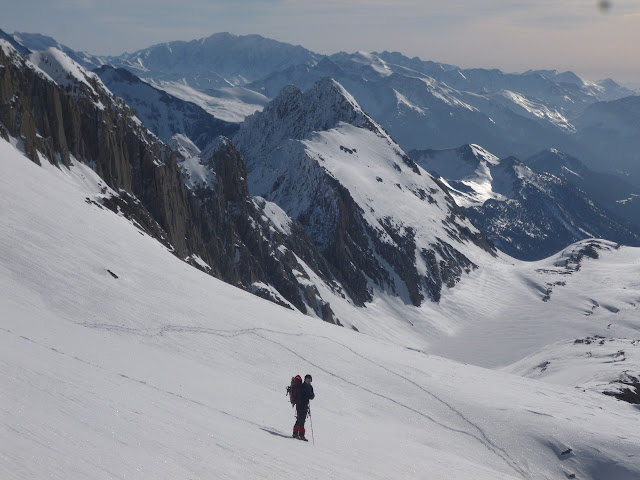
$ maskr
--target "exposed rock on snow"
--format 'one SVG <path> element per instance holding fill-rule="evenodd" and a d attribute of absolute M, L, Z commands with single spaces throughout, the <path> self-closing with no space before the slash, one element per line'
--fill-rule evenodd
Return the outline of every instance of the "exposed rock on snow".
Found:
<path fill-rule="evenodd" d="M 603 195 L 604 187 L 596 187 L 596 179 L 604 181 L 609 185 L 620 185 L 622 181 L 612 181 L 605 175 L 593 174 L 576 159 L 565 159 L 566 169 L 573 168 L 569 177 L 583 176 L 589 179 L 589 183 L 555 174 L 560 167 L 553 169 L 553 173 L 545 173 L 547 163 L 555 163 L 548 155 L 540 155 L 527 161 L 534 166 L 540 165 L 539 171 L 534 171 L 514 156 L 502 160 L 476 145 L 466 145 L 457 149 L 441 150 L 411 151 L 410 156 L 422 167 L 433 172 L 447 187 L 451 195 L 478 227 L 503 251 L 516 258 L 527 260 L 542 259 L 579 240 L 590 237 L 605 238 L 631 246 L 640 245 L 640 228 L 611 214 L 609 209 L 599 204 L 600 199 L 612 205 L 611 192 Z M 586 185 L 594 185 L 589 190 L 593 196 L 581 189 Z M 553 158 L 565 158 L 562 154 L 554 150 Z M 623 195 L 629 194 L 629 190 L 622 190 Z"/>
<path fill-rule="evenodd" d="M 337 277 L 357 304 L 371 301 L 375 287 L 399 295 L 409 303 L 419 306 L 425 298 L 439 300 L 443 286 L 451 287 L 477 266 L 470 258 L 482 250 L 492 252 L 492 247 L 464 216 L 441 185 L 411 160 L 377 123 L 365 114 L 349 93 L 333 79 L 323 78 L 304 93 L 295 86 L 285 87 L 277 98 L 261 112 L 247 118 L 234 140 L 246 158 L 251 192 L 274 202 L 302 225 L 337 273 Z"/>
<path fill-rule="evenodd" d="M 217 140 L 202 152 L 185 136 L 174 137 L 174 146 L 182 153 L 178 156 L 149 131 L 129 107 L 111 93 L 95 74 L 89 73 L 62 53 L 52 48 L 33 57 L 41 67 L 28 63 L 8 42 L 0 52 L 0 64 L 9 71 L 0 77 L 0 101 L 10 107 L 0 110 L 0 123 L 7 139 L 21 137 L 24 150 L 37 164 L 43 160 L 61 167 L 69 167 L 75 160 L 90 165 L 104 180 L 111 192 L 89 202 L 103 205 L 128 218 L 142 230 L 157 239 L 180 258 L 234 285 L 253 291 L 269 299 L 332 322 L 336 321 L 331 309 L 308 279 L 301 262 L 313 268 L 319 283 L 326 282 L 328 290 L 339 289 L 324 260 L 299 227 L 292 227 L 291 238 L 281 234 L 250 196 L 244 162 L 231 143 L 225 139 Z M 265 289 L 253 288 L 259 281 L 270 287 Z"/>

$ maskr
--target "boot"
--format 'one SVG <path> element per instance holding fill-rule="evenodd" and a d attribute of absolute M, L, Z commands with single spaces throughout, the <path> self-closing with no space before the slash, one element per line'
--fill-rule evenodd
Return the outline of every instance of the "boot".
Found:
<path fill-rule="evenodd" d="M 292 437 L 296 439 L 299 439 L 299 433 L 297 432 L 293 432 L 293 433 Z"/>
<path fill-rule="evenodd" d="M 305 436 L 305 435 L 301 433 L 298 437 L 298 439 L 303 441 L 308 442 L 308 440 Z"/>

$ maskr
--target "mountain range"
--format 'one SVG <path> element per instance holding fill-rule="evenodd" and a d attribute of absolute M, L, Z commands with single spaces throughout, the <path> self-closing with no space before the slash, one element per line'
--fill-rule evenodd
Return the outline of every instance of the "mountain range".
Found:
<path fill-rule="evenodd" d="M 578 160 L 552 148 L 526 160 L 526 164 L 514 157 L 501 159 L 477 145 L 466 145 L 457 149 L 414 151 L 408 153 L 420 166 L 439 176 L 441 181 L 447 185 L 456 202 L 499 249 L 512 256 L 526 260 L 537 260 L 548 257 L 565 246 L 586 237 L 605 238 L 627 245 L 640 246 L 640 227 L 622 218 L 626 214 L 637 220 L 637 190 L 618 177 L 592 172 Z"/>
<path fill-rule="evenodd" d="M 584 80 L 572 72 L 559 72 L 555 70 L 530 70 L 520 74 L 505 73 L 494 69 L 464 69 L 451 65 L 411 58 L 396 52 L 321 55 L 300 47 L 278 42 L 255 35 L 239 36 L 223 33 L 188 42 L 169 42 L 119 56 L 101 57 L 73 51 L 50 38 L 35 34 L 15 33 L 25 47 L 39 50 L 46 46 L 58 47 L 86 68 L 96 68 L 106 64 L 125 69 L 173 95 L 197 103 L 221 119 L 235 122 L 260 109 L 286 85 L 293 84 L 305 90 L 322 77 L 332 77 L 347 89 L 363 109 L 370 115 L 406 150 L 455 148 L 464 144 L 479 144 L 501 157 L 513 156 L 526 158 L 548 148 L 556 148 L 578 158 L 593 170 L 622 176 L 640 188 L 637 152 L 638 131 L 631 117 L 638 96 L 634 91 L 621 86 L 611 79 L 594 82 Z M 606 129 L 599 120 L 606 109 L 607 124 L 624 125 L 625 128 Z"/>

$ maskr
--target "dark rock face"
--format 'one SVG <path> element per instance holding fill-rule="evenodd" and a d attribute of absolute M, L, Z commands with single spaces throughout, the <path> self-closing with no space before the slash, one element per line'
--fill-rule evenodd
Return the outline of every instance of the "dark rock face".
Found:
<path fill-rule="evenodd" d="M 620 400 L 633 404 L 640 405 L 640 382 L 636 382 L 634 383 L 624 383 L 629 387 L 621 389 L 619 392 L 602 392 L 606 395 L 612 396 Z"/>
<path fill-rule="evenodd" d="M 104 88 L 96 76 L 87 75 L 88 85 L 78 81 L 63 88 L 27 65 L 19 54 L 0 49 L 0 130 L 5 138 L 12 137 L 21 139 L 26 154 L 36 163 L 48 161 L 57 166 L 70 166 L 75 159 L 91 166 L 118 195 L 104 200 L 104 206 L 124 213 L 148 233 L 166 245 L 179 257 L 223 280 L 283 305 L 292 305 L 307 314 L 310 310 L 326 321 L 337 322 L 328 303 L 321 299 L 316 287 L 310 287 L 308 281 L 299 281 L 294 272 L 304 272 L 295 255 L 304 260 L 331 288 L 340 289 L 331 277 L 329 267 L 300 227 L 294 225 L 290 236 L 278 233 L 249 194 L 244 163 L 239 153 L 228 140 L 222 140 L 203 162 L 217 178 L 215 189 L 190 190 L 186 186 L 174 152 L 147 131 L 128 106 L 115 98 Z M 203 267 L 193 259 L 195 254 L 209 266 Z"/>

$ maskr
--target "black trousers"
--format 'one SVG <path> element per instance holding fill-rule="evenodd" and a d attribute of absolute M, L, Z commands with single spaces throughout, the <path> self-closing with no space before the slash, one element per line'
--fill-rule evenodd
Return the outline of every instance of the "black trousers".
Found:
<path fill-rule="evenodd" d="M 304 428 L 304 426 L 308 411 L 308 405 L 296 405 L 297 415 L 297 419 L 295 424 L 296 426 Z"/>

